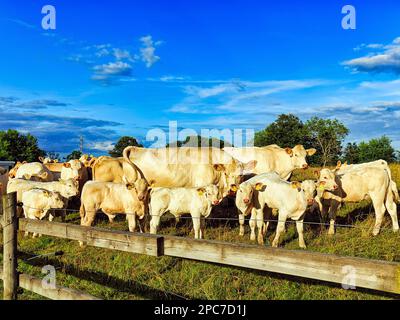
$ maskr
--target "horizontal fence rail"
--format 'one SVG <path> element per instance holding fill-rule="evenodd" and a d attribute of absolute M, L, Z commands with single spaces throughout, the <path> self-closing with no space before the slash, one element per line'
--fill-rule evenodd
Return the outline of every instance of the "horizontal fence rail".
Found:
<path fill-rule="evenodd" d="M 22 288 L 40 295 L 53 300 L 101 300 L 101 299 L 74 289 L 67 288 L 60 286 L 56 285 L 55 288 L 45 288 L 42 284 L 42 279 L 25 274 L 19 274 L 18 277 L 19 286 Z M 0 266 L 0 279 L 3 279 L 3 270 Z"/>

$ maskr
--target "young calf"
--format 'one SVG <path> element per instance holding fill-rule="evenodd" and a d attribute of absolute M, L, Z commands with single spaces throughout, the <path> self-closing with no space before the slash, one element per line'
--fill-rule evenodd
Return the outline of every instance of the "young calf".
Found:
<path fill-rule="evenodd" d="M 321 198 L 323 213 L 330 209 L 330 225 L 329 234 L 334 234 L 334 226 L 337 208 L 338 206 L 332 209 L 328 207 L 336 204 L 338 199 L 344 202 L 358 202 L 368 198 L 371 199 L 374 207 L 376 218 L 373 234 L 375 236 L 379 233 L 385 211 L 387 209 L 391 217 L 393 226 L 393 231 L 397 232 L 399 228 L 396 205 L 394 201 L 395 195 L 393 190 L 389 172 L 385 169 L 365 166 L 348 170 L 341 174 L 336 174 L 337 170 L 322 169 L 319 174 L 319 181 L 324 183 L 325 191 Z"/>
<path fill-rule="evenodd" d="M 239 221 L 243 232 L 244 217 L 251 213 L 250 225 L 251 231 L 251 240 L 255 240 L 255 227 L 258 226 L 258 243 L 262 245 L 264 241 L 263 237 L 268 227 L 268 223 L 264 224 L 264 208 L 275 209 L 279 210 L 278 220 L 278 224 L 275 237 L 272 243 L 272 247 L 277 247 L 281 233 L 285 231 L 285 223 L 288 217 L 295 220 L 297 229 L 299 236 L 299 247 L 306 248 L 303 235 L 303 224 L 304 214 L 307 208 L 307 197 L 299 182 L 288 182 L 280 178 L 278 173 L 266 173 L 258 175 L 239 185 L 236 196 L 236 205 L 240 213 Z"/>
<path fill-rule="evenodd" d="M 150 202 L 149 209 L 151 217 L 150 228 L 150 233 L 155 234 L 160 223 L 160 218 L 164 213 L 169 212 L 177 218 L 186 213 L 190 213 L 192 218 L 194 231 L 195 235 L 195 239 L 201 239 L 203 235 L 202 218 L 208 217 L 211 211 L 213 205 L 217 205 L 220 201 L 218 198 L 218 187 L 214 185 L 210 185 L 202 188 L 165 188 L 161 187 L 153 189 L 150 194 Z"/>
<path fill-rule="evenodd" d="M 81 218 L 81 225 L 86 226 L 91 226 L 95 218 L 97 211 L 101 209 L 106 215 L 126 214 L 129 226 L 129 231 L 134 233 L 136 226 L 136 216 L 142 220 L 146 212 L 146 208 L 148 191 L 148 184 L 146 180 L 141 178 L 133 183 L 128 183 L 124 177 L 125 183 L 119 183 L 92 181 L 87 182 L 84 186 L 82 191 L 80 212 Z"/>
<path fill-rule="evenodd" d="M 64 206 L 64 200 L 62 196 L 58 193 L 49 191 L 42 189 L 34 189 L 27 191 L 22 194 L 22 199 L 24 214 L 25 218 L 32 219 L 41 220 L 46 217 L 49 212 L 49 220 L 52 221 L 54 217 L 52 213 L 51 209 L 62 209 Z M 33 237 L 35 237 L 38 235 L 34 232 Z M 25 232 L 26 237 L 30 232 Z"/>

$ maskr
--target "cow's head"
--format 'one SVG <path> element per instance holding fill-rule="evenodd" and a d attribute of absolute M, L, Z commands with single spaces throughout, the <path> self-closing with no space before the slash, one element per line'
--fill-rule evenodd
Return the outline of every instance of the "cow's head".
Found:
<path fill-rule="evenodd" d="M 236 160 L 232 160 L 232 162 L 228 164 L 222 165 L 219 164 L 214 166 L 215 169 L 220 168 L 220 170 L 224 172 L 226 179 L 225 187 L 224 196 L 228 195 L 232 190 L 231 185 L 239 185 L 241 181 L 241 177 L 245 174 L 253 171 L 258 161 L 254 160 L 244 163 Z"/>
<path fill-rule="evenodd" d="M 198 194 L 201 196 L 205 196 L 208 201 L 213 205 L 218 205 L 222 199 L 219 195 L 219 190 L 217 186 L 215 185 L 208 185 L 208 186 L 200 188 L 197 189 Z"/>
<path fill-rule="evenodd" d="M 301 188 L 303 191 L 306 197 L 308 206 L 309 205 L 313 205 L 315 201 L 315 198 L 317 194 L 317 183 L 313 180 L 304 180 L 301 184 Z"/>
<path fill-rule="evenodd" d="M 149 189 L 149 185 L 146 179 L 142 178 L 137 179 L 135 182 L 129 182 L 127 178 L 123 175 L 123 181 L 125 184 L 127 189 L 136 192 L 138 200 L 141 201 L 145 201 L 147 198 L 148 193 Z"/>
<path fill-rule="evenodd" d="M 309 149 L 305 149 L 303 145 L 297 145 L 293 148 L 285 148 L 285 151 L 290 158 L 291 163 L 294 169 L 295 168 L 300 168 L 307 169 L 308 165 L 306 159 L 307 156 L 311 156 L 316 153 L 316 149 L 313 148 Z"/>
<path fill-rule="evenodd" d="M 75 196 L 79 194 L 79 183 L 77 180 L 73 179 L 66 179 L 68 180 L 59 179 L 59 181 L 62 185 L 62 189 L 61 187 L 60 193 L 63 197 L 68 198 Z"/>
<path fill-rule="evenodd" d="M 43 196 L 48 199 L 48 202 L 51 208 L 58 209 L 60 209 L 64 207 L 64 200 L 61 194 L 57 192 L 43 191 Z"/>
<path fill-rule="evenodd" d="M 235 203 L 238 209 L 243 215 L 247 216 L 250 212 L 252 207 L 253 201 L 253 195 L 255 191 L 262 191 L 266 187 L 263 183 L 258 183 L 254 185 L 253 185 L 249 183 L 245 182 L 238 185 L 240 186 L 235 185 L 231 185 L 231 189 L 232 191 L 236 191 L 236 196 Z"/>
<path fill-rule="evenodd" d="M 71 179 L 78 180 L 83 177 L 82 176 L 83 172 L 83 167 L 82 163 L 78 160 L 71 160 L 63 164 L 61 171 L 61 177 L 64 181 L 65 180 Z"/>
<path fill-rule="evenodd" d="M 326 168 L 319 170 L 318 176 L 319 176 L 317 188 L 321 189 L 328 191 L 333 191 L 338 189 L 338 185 L 336 182 L 336 178 L 335 171 Z"/>

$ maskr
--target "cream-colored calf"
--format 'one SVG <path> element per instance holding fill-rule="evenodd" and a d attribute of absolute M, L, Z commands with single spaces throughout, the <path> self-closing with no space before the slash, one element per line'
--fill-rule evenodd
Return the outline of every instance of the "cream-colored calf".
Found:
<path fill-rule="evenodd" d="M 265 173 L 256 176 L 240 184 L 236 196 L 236 205 L 239 210 L 239 222 L 241 225 L 241 235 L 243 232 L 244 216 L 248 215 L 251 211 L 250 225 L 251 231 L 251 240 L 256 240 L 255 229 L 258 226 L 258 243 L 263 244 L 264 240 L 264 236 L 268 227 L 268 222 L 264 224 L 264 208 L 275 209 L 279 211 L 277 228 L 275 237 L 271 245 L 277 248 L 281 233 L 285 231 L 285 223 L 288 218 L 296 221 L 296 225 L 299 236 L 299 245 L 302 249 L 306 247 L 303 235 L 303 224 L 304 214 L 307 208 L 307 197 L 299 182 L 288 182 L 280 178 L 277 173 Z"/>
<path fill-rule="evenodd" d="M 41 220 L 46 217 L 49 212 L 49 220 L 52 221 L 54 217 L 53 213 L 51 209 L 62 209 L 64 206 L 64 200 L 62 196 L 58 193 L 49 191 L 42 189 L 34 189 L 27 191 L 22 194 L 22 199 L 24 214 L 25 218 L 32 219 Z M 33 237 L 35 237 L 38 235 L 34 232 Z M 30 232 L 25 232 L 26 237 Z"/>
<path fill-rule="evenodd" d="M 192 218 L 195 239 L 201 239 L 203 235 L 203 219 L 209 216 L 213 205 L 217 205 L 220 201 L 218 198 L 219 191 L 217 186 L 213 185 L 199 188 L 165 188 L 161 187 L 153 189 L 150 194 L 150 202 L 149 209 L 151 217 L 150 228 L 150 233 L 155 234 L 160 223 L 161 216 L 167 212 L 169 212 L 177 218 L 186 213 L 190 213 Z"/>

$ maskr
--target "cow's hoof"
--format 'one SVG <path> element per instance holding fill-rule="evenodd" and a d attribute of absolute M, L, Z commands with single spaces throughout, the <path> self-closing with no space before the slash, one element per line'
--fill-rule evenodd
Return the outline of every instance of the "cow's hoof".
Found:
<path fill-rule="evenodd" d="M 304 243 L 303 244 L 299 244 L 299 247 L 302 249 L 306 249 L 307 247 Z"/>
<path fill-rule="evenodd" d="M 330 235 L 330 236 L 335 234 L 335 230 L 333 229 L 329 229 L 328 231 L 328 235 Z"/>
<path fill-rule="evenodd" d="M 255 241 L 256 240 L 256 236 L 255 235 L 251 235 L 250 238 L 251 241 Z"/>
<path fill-rule="evenodd" d="M 399 232 L 399 228 L 395 228 L 397 229 L 393 229 L 394 234 L 395 233 L 398 233 Z"/>
<path fill-rule="evenodd" d="M 273 241 L 271 246 L 277 248 L 278 246 L 278 241 Z"/>
<path fill-rule="evenodd" d="M 375 228 L 372 233 L 373 236 L 377 236 L 379 234 L 380 230 L 378 229 L 376 230 Z"/>
<path fill-rule="evenodd" d="M 80 241 L 79 240 L 79 245 L 80 247 L 84 247 L 85 246 L 84 242 Z"/>

